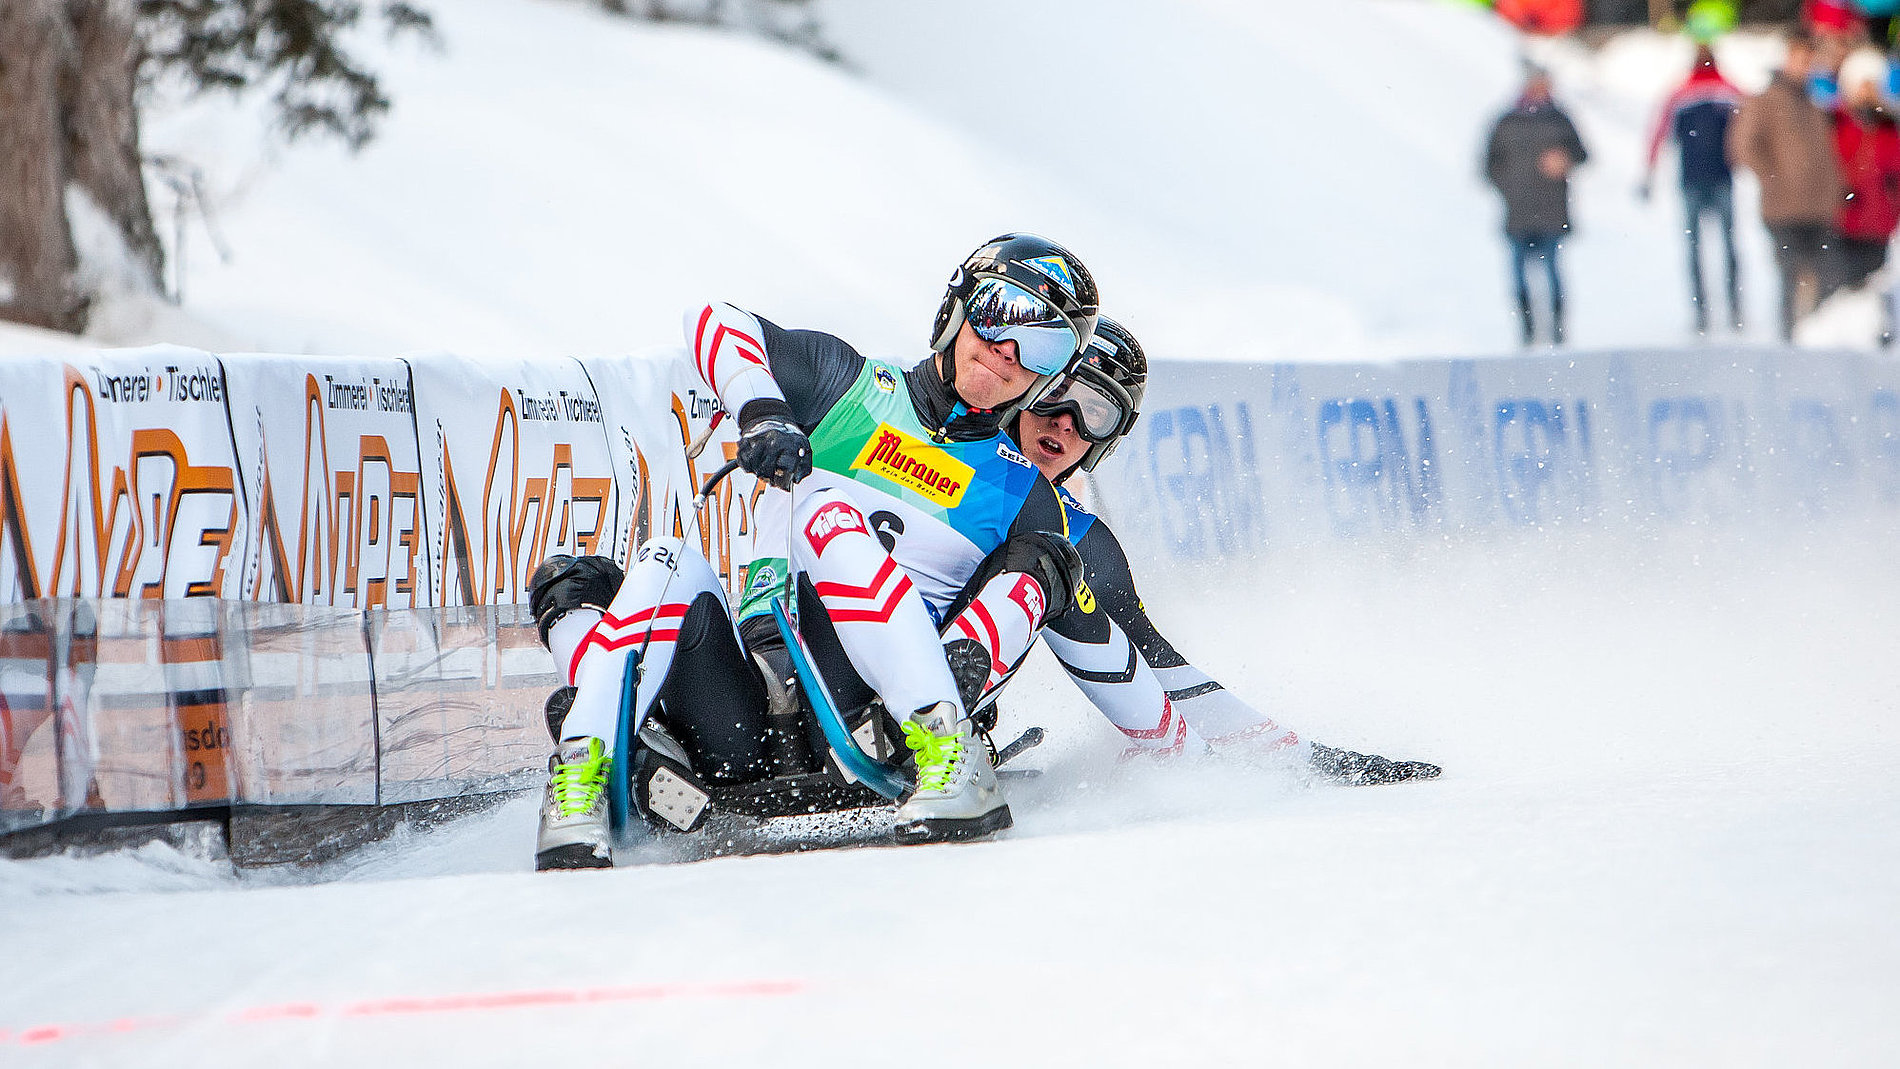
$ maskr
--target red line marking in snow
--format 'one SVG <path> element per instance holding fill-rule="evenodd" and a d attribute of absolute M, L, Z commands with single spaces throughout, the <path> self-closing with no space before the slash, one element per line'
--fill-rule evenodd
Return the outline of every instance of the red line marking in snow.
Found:
<path fill-rule="evenodd" d="M 324 1012 L 320 1006 L 310 1003 L 292 1003 L 276 1006 L 257 1007 L 238 1012 L 232 1016 L 236 1020 L 246 1022 L 264 1021 L 291 1018 L 310 1018 L 319 1016 Z"/>
<path fill-rule="evenodd" d="M 317 1003 L 303 1002 L 254 1007 L 228 1013 L 224 1019 L 231 1024 L 249 1024 L 336 1016 L 346 1018 L 429 1014 L 539 1006 L 702 998 L 747 998 L 792 996 L 805 992 L 809 986 L 801 979 L 640 985 L 627 987 L 477 993 L 370 1000 L 329 1007 Z M 93 1034 L 121 1034 L 181 1024 L 184 1016 L 142 1018 L 126 1017 L 98 1024 L 72 1023 L 31 1027 L 17 1031 L 0 1030 L 0 1047 L 15 1042 L 21 1045 L 40 1045 Z"/>
<path fill-rule="evenodd" d="M 59 1026 L 43 1026 L 27 1029 L 20 1034 L 20 1042 L 24 1045 L 31 1045 L 61 1040 L 71 1034 L 72 1029 Z"/>

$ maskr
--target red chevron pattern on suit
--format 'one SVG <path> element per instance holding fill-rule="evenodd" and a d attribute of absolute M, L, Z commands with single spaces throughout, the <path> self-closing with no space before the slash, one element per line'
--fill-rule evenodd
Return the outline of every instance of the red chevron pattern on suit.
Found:
<path fill-rule="evenodd" d="M 913 588 L 912 580 L 896 564 L 894 560 L 886 556 L 883 563 L 869 584 L 862 586 L 841 582 L 816 582 L 814 588 L 834 622 L 888 622 L 904 594 Z"/>
<path fill-rule="evenodd" d="M 605 614 L 595 628 L 577 648 L 570 662 L 570 679 L 577 670 L 582 657 L 589 649 L 618 650 L 645 641 L 649 629 L 655 642 L 678 640 L 680 624 L 689 607 L 686 603 L 671 603 L 640 611 L 623 618 Z"/>
<path fill-rule="evenodd" d="M 1215 744 L 1229 745 L 1278 732 L 1284 732 L 1280 737 L 1273 739 L 1259 748 L 1264 751 L 1276 750 L 1299 743 L 1299 736 L 1293 731 L 1284 729 L 1275 722 L 1269 720 L 1262 723 L 1225 735 L 1210 739 Z"/>
<path fill-rule="evenodd" d="M 701 313 L 695 333 L 694 354 L 696 367 L 707 383 L 717 384 L 716 367 L 719 356 L 727 352 L 735 353 L 742 359 L 763 368 L 767 367 L 763 355 L 763 346 L 758 339 L 724 323 L 718 323 L 708 336 L 708 328 L 714 321 L 714 308 L 708 305 Z"/>

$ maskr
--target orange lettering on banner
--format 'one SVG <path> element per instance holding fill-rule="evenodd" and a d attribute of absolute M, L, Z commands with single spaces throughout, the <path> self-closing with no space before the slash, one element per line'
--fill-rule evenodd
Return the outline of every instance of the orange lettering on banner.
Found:
<path fill-rule="evenodd" d="M 66 456 L 61 486 L 60 518 L 48 594 L 53 595 L 95 596 L 102 593 L 107 547 L 115 525 L 113 516 L 106 515 L 101 493 L 95 403 L 87 384 L 74 369 L 67 367 L 65 377 Z M 117 513 L 118 501 L 115 495 L 112 512 Z"/>
<path fill-rule="evenodd" d="M 573 442 L 554 442 L 546 475 L 525 472 L 521 455 L 521 418 L 512 391 L 502 388 L 479 512 L 472 525 L 457 484 L 446 440 L 442 443 L 445 489 L 443 547 L 445 604 L 452 587 L 463 604 L 505 604 L 525 599 L 527 578 L 542 559 L 554 553 L 592 554 L 597 552 L 614 483 L 611 476 L 577 476 Z"/>
<path fill-rule="evenodd" d="M 459 491 L 459 485 L 447 447 L 444 441 L 442 447 L 443 482 L 445 489 L 443 543 L 439 559 L 443 562 L 443 587 L 438 593 L 438 604 L 482 604 L 475 587 L 477 571 L 469 541 L 468 526 Z M 456 585 L 459 598 L 451 600 L 449 586 L 452 580 Z M 450 577 L 450 564 L 454 564 L 454 577 Z"/>
<path fill-rule="evenodd" d="M 634 515 L 632 526 L 632 536 L 627 547 L 626 560 L 622 562 L 623 566 L 631 564 L 639 546 L 647 540 L 650 534 L 652 518 L 651 481 L 647 460 L 636 443 L 633 447 L 636 469 L 636 484 L 633 489 Z"/>
<path fill-rule="evenodd" d="M 392 577 L 396 593 L 409 596 L 414 591 L 416 530 L 420 495 L 420 472 L 405 472 L 398 469 L 386 438 L 378 435 L 363 435 L 359 438 L 358 465 L 349 482 L 354 493 L 348 569 L 349 589 L 357 593 L 357 607 L 372 608 L 388 603 Z M 345 473 L 338 473 L 339 486 Z"/>
<path fill-rule="evenodd" d="M 294 603 L 347 604 L 366 609 L 391 602 L 390 580 L 394 578 L 394 593 L 413 603 L 420 508 L 421 472 L 401 470 L 385 436 L 360 434 L 353 469 L 335 470 L 330 460 L 323 391 L 315 375 L 306 375 L 304 403 L 305 417 L 297 540 L 293 552 L 282 532 L 270 456 L 266 449 L 259 512 L 259 557 L 270 570 L 253 581 L 252 598 Z"/>
<path fill-rule="evenodd" d="M 89 384 L 71 367 L 66 368 L 65 404 L 67 448 L 62 482 L 61 511 L 49 593 L 59 595 L 161 598 L 218 596 L 238 517 L 235 479 L 230 467 L 192 465 L 183 441 L 169 428 L 134 429 L 127 467 L 110 467 L 110 491 L 100 493 L 107 462 L 99 455 L 97 412 Z M 182 577 L 175 572 L 192 566 L 174 560 L 180 552 L 195 548 L 211 549 L 209 560 Z"/>
<path fill-rule="evenodd" d="M 40 597 L 40 582 L 26 517 L 25 499 L 20 487 L 19 476 L 8 420 L 0 413 L 0 542 L 0 590 L 19 601 Z"/>
<path fill-rule="evenodd" d="M 221 592 L 223 575 L 236 528 L 237 508 L 235 481 L 230 468 L 192 465 L 182 440 L 170 429 L 148 428 L 132 432 L 132 499 L 152 502 L 151 525 L 120 568 L 112 596 L 159 599 L 168 596 L 168 577 L 173 570 L 181 519 L 188 519 L 187 510 L 205 522 L 185 527 L 186 536 L 197 535 L 193 545 L 214 550 L 208 568 L 183 582 L 184 597 L 215 597 Z"/>

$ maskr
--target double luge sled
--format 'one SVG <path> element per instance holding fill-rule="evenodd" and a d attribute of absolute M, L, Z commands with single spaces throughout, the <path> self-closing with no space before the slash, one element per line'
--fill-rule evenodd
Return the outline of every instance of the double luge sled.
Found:
<path fill-rule="evenodd" d="M 608 789 L 610 830 L 623 846 L 642 825 L 659 838 L 700 837 L 695 853 L 726 853 L 839 845 L 839 829 L 850 829 L 845 839 L 890 830 L 890 816 L 913 789 L 915 775 L 896 723 L 844 654 L 810 579 L 796 570 L 771 605 L 771 621 L 759 617 L 743 641 L 688 607 L 673 634 L 698 633 L 723 673 L 688 685 L 674 680 L 675 660 L 644 718 L 635 712 L 654 628 L 651 623 L 626 659 Z M 692 745 L 713 722 L 729 740 L 734 721 L 762 725 L 764 755 L 735 756 L 731 745 Z M 774 820 L 847 815 L 852 819 L 818 821 L 823 833 L 814 841 L 763 829 Z M 989 726 L 978 716 L 993 768 L 1042 741 L 1041 729 L 1033 729 L 1000 751 L 990 742 Z M 549 698 L 546 722 L 557 747 L 576 690 L 568 686 Z M 652 603 L 663 606 L 681 567 L 681 554 L 655 552 L 668 570 Z M 692 504 L 695 521 L 715 486 L 737 467 L 733 460 L 711 475 Z M 829 657 L 823 661 L 842 690 L 830 686 L 800 622 L 801 610 Z M 958 684 L 972 708 L 988 671 L 986 660 L 979 675 Z"/>
<path fill-rule="evenodd" d="M 877 702 L 844 714 L 824 702 L 817 710 L 799 687 L 773 690 L 776 723 L 797 725 L 774 743 L 775 765 L 770 775 L 743 783 L 714 783 L 697 769 L 691 755 L 660 710 L 643 722 L 615 764 L 609 817 L 617 842 L 624 847 L 644 837 L 663 842 L 670 859 L 692 859 L 740 854 L 791 852 L 881 842 L 891 828 L 895 806 L 912 781 L 906 753 L 895 742 L 894 723 Z M 1020 779 L 1038 775 L 1038 770 L 1001 767 L 1043 741 L 1044 731 L 1035 726 L 991 753 L 1000 777 Z M 573 688 L 564 688 L 550 697 L 547 715 L 551 735 L 557 736 Z M 850 770 L 875 766 L 884 785 L 899 784 L 897 796 L 886 796 Z M 820 718 L 830 716 L 848 748 L 842 753 L 831 744 Z"/>

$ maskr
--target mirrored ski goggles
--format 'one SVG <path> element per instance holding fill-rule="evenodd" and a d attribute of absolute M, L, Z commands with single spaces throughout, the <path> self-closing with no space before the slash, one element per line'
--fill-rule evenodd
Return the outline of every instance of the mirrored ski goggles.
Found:
<path fill-rule="evenodd" d="M 965 320 L 979 337 L 988 342 L 1015 341 L 1017 348 L 1017 360 L 1024 367 L 1040 375 L 1054 374 L 1064 369 L 1081 348 L 1081 340 L 1071 322 L 1043 297 L 1003 278 L 984 278 L 978 282 L 965 302 Z"/>
<path fill-rule="evenodd" d="M 1056 381 L 1028 407 L 1028 411 L 1039 416 L 1052 417 L 1066 412 L 1070 415 L 1080 436 L 1091 442 L 1110 441 L 1125 433 L 1132 422 L 1131 408 L 1125 393 L 1112 383 L 1087 374 L 1086 370 Z"/>

